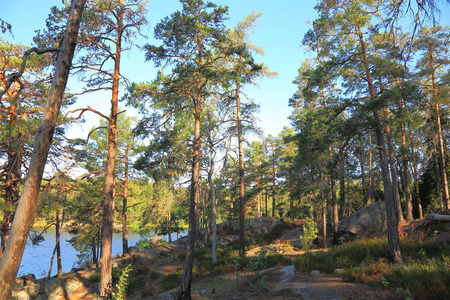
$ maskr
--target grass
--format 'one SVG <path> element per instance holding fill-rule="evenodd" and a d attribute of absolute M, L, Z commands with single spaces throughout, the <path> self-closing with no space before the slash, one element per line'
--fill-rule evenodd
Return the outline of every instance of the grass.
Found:
<path fill-rule="evenodd" d="M 331 273 L 338 268 L 344 269 L 343 276 L 345 280 L 364 283 L 373 286 L 389 287 L 397 290 L 399 294 L 416 299 L 450 299 L 450 245 L 430 240 L 424 242 L 419 236 L 401 240 L 401 247 L 404 263 L 393 265 L 387 262 L 387 243 L 386 238 L 363 238 L 348 244 L 332 248 L 328 252 L 323 251 L 306 253 L 295 260 L 295 267 L 300 270 L 307 271 L 316 269 L 326 273 Z"/>
<path fill-rule="evenodd" d="M 161 286 L 161 291 L 159 292 L 164 292 L 172 289 L 180 285 L 181 281 L 181 275 L 179 274 L 173 273 L 166 276 L 162 279 Z"/>

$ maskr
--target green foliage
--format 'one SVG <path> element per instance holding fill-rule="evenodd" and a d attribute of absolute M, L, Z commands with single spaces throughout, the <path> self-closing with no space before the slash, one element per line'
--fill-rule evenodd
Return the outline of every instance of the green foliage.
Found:
<path fill-rule="evenodd" d="M 232 267 L 236 270 L 254 271 L 271 267 L 278 265 L 278 264 L 285 265 L 291 264 L 291 259 L 287 258 L 280 254 L 276 254 L 276 249 L 273 247 L 268 247 L 266 248 L 262 248 L 257 256 L 253 257 L 240 257 L 237 253 L 232 262 Z"/>
<path fill-rule="evenodd" d="M 125 300 L 129 283 L 128 282 L 128 278 L 130 274 L 131 271 L 132 273 L 132 266 L 130 263 L 122 272 L 119 279 L 118 283 L 116 285 L 117 292 L 113 292 L 112 295 L 114 300 Z"/>
<path fill-rule="evenodd" d="M 142 237 L 136 242 L 136 246 L 141 248 L 144 249 L 148 249 L 150 247 L 149 238 L 147 237 Z"/>
<path fill-rule="evenodd" d="M 268 290 L 269 286 L 270 286 L 270 282 L 264 281 L 266 280 L 268 276 L 263 276 L 259 278 L 256 283 L 250 283 L 251 288 L 252 288 L 257 291 L 264 291 Z"/>
<path fill-rule="evenodd" d="M 302 249 L 305 251 L 310 250 L 312 247 L 313 242 L 317 237 L 318 230 L 317 227 L 317 223 L 312 220 L 305 220 L 303 224 L 303 227 L 304 235 L 300 237 L 302 245 Z"/>

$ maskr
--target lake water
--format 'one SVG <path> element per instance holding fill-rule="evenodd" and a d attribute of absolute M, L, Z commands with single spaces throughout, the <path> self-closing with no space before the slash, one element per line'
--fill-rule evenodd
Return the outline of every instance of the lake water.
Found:
<path fill-rule="evenodd" d="M 44 240 L 38 246 L 33 246 L 28 241 L 25 248 L 24 253 L 17 276 L 20 276 L 26 274 L 33 274 L 38 278 L 46 277 L 50 266 L 50 260 L 55 244 L 55 230 L 53 228 L 48 230 L 44 235 Z M 77 267 L 76 263 L 78 259 L 76 255 L 77 251 L 66 241 L 72 237 L 66 232 L 61 233 L 61 246 L 62 268 L 64 273 L 69 272 L 73 267 Z M 113 256 L 118 254 L 122 254 L 122 232 L 113 234 L 113 239 L 112 252 Z M 134 246 L 141 238 L 139 234 L 129 232 L 128 242 L 129 246 Z M 57 268 L 56 255 L 53 262 L 52 276 L 57 274 Z M 172 233 L 172 240 L 177 240 L 177 233 Z M 162 235 L 160 236 L 167 240 L 167 236 Z M 181 233 L 182 237 L 187 233 Z"/>

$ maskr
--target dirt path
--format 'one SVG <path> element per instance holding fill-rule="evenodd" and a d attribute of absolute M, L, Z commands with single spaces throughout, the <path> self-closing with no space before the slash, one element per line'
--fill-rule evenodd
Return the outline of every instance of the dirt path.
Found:
<path fill-rule="evenodd" d="M 377 300 L 381 299 L 385 300 L 396 300 L 403 299 L 400 295 L 391 290 L 374 289 L 362 284 L 358 284 L 345 282 L 340 277 L 320 274 L 314 275 L 300 272 L 296 272 L 294 266 L 290 265 L 285 267 L 279 267 L 266 270 L 259 273 L 249 273 L 231 274 L 210 278 L 203 278 L 193 285 L 192 297 L 197 300 L 210 299 L 233 300 L 259 300 L 272 299 L 276 300 L 287 299 L 330 300 Z M 151 299 L 171 299 L 175 289 L 166 293 L 154 297 Z"/>

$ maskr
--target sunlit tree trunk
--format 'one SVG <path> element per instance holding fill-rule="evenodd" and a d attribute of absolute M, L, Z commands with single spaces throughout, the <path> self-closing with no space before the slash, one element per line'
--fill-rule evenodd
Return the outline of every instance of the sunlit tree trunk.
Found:
<path fill-rule="evenodd" d="M 440 181 L 442 185 L 442 203 L 441 210 L 449 210 L 449 193 L 447 176 L 446 171 L 446 167 L 444 145 L 444 139 L 442 129 L 441 119 L 440 108 L 439 100 L 437 98 L 438 94 L 435 75 L 433 70 L 431 75 L 432 89 L 433 89 L 432 106 L 433 112 L 435 119 L 436 125 L 436 136 L 438 155 L 439 175 Z M 431 69 L 434 70 L 433 58 L 430 52 L 430 59 Z"/>
<path fill-rule="evenodd" d="M 119 84 L 120 80 L 120 68 L 122 45 L 123 22 L 124 2 L 121 0 L 119 2 L 120 10 L 117 16 L 117 36 L 115 42 L 114 70 L 113 77 L 112 91 L 110 115 L 108 119 L 108 151 L 106 165 L 104 196 L 103 209 L 102 235 L 101 258 L 100 296 L 100 299 L 112 299 L 112 243 L 114 219 L 115 182 L 116 178 L 116 167 L 115 163 L 117 147 L 117 134 L 116 129 L 118 109 Z"/>
<path fill-rule="evenodd" d="M 27 176 L 11 230 L 2 259 L 0 262 L 0 299 L 10 299 L 12 290 L 22 257 L 28 233 L 32 222 L 44 169 L 52 140 L 69 73 L 72 60 L 74 54 L 81 17 L 85 4 L 85 0 L 73 0 L 66 28 L 66 31 L 56 64 L 56 68 L 52 85 L 37 134 Z"/>
<path fill-rule="evenodd" d="M 186 248 L 186 255 L 179 295 L 177 297 L 178 300 L 187 299 L 191 299 L 191 289 L 194 255 L 196 235 L 198 231 L 199 209 L 199 200 L 200 168 L 201 146 L 201 87 L 199 83 L 197 87 L 198 93 L 194 105 L 194 131 L 193 154 L 192 172 L 191 181 L 189 217 L 188 240 Z"/>
<path fill-rule="evenodd" d="M 397 170 L 395 162 L 395 151 L 391 136 L 391 131 L 388 118 L 388 112 L 386 107 L 383 107 L 383 113 L 384 125 L 388 154 L 387 152 L 390 171 L 391 180 L 392 188 L 392 194 L 394 198 L 395 209 L 397 221 L 399 224 L 403 223 L 403 216 L 400 198 L 400 192 L 399 188 Z"/>
<path fill-rule="evenodd" d="M 392 178 L 390 173 L 385 141 L 383 131 L 381 119 L 377 107 L 372 110 L 375 125 L 375 130 L 377 141 L 377 150 L 379 155 L 381 172 L 383 181 L 385 202 L 386 204 L 386 213 L 388 234 L 388 257 L 391 262 L 401 262 L 401 256 L 399 235 L 397 226 L 398 222 L 396 214 L 395 203 L 392 186 L 392 180 L 397 180 L 397 178 Z M 363 56 L 362 58 L 362 62 L 365 68 L 366 78 L 368 84 L 369 94 L 373 100 L 377 97 L 373 83 L 372 78 L 369 61 L 368 59 L 366 46 L 361 28 L 358 28 L 358 32 L 359 40 Z"/>

